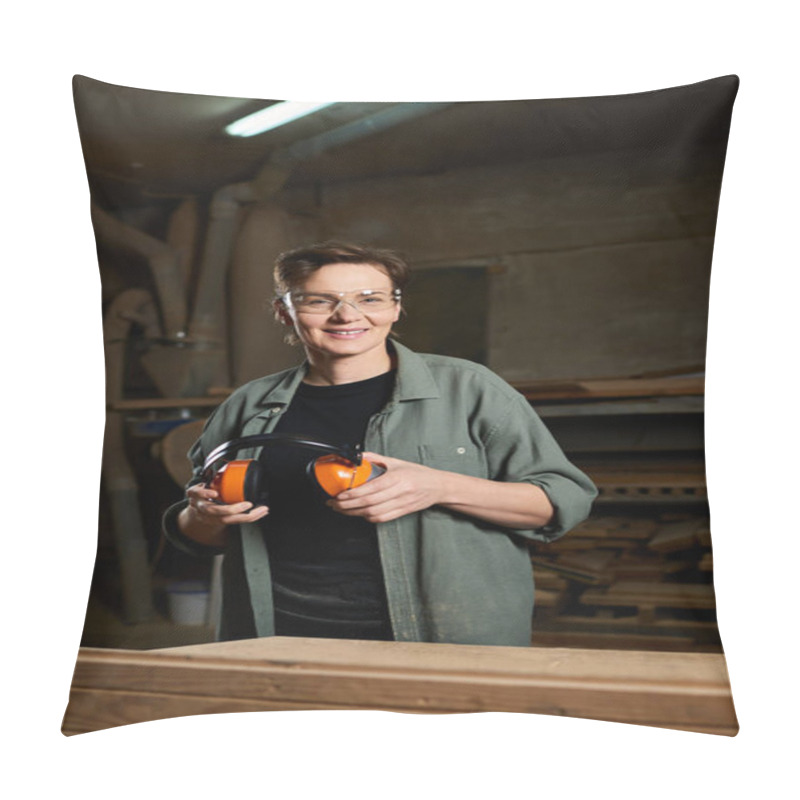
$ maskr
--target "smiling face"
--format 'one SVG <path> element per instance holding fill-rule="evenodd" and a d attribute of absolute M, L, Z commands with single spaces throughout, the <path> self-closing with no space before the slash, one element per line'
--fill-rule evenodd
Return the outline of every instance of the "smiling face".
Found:
<path fill-rule="evenodd" d="M 344 301 L 329 314 L 310 313 L 280 304 L 279 312 L 284 323 L 293 325 L 297 336 L 304 347 L 312 366 L 347 361 L 350 366 L 358 366 L 367 378 L 388 368 L 389 357 L 386 348 L 386 340 L 400 313 L 400 302 L 394 302 L 391 307 L 378 311 L 362 311 Z M 335 263 L 323 266 L 312 273 L 301 286 L 295 287 L 296 292 L 330 294 L 355 293 L 367 289 L 391 293 L 394 287 L 387 273 L 378 266 L 365 263 Z"/>

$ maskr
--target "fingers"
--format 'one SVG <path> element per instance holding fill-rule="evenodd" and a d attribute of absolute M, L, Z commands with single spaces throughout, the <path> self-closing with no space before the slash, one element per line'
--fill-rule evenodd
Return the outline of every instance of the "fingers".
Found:
<path fill-rule="evenodd" d="M 216 506 L 227 511 L 218 518 L 226 525 L 249 523 L 255 522 L 268 514 L 268 507 L 264 506 L 253 507 L 252 504 L 246 503 L 230 506 Z"/>
<path fill-rule="evenodd" d="M 219 496 L 217 492 L 202 485 L 194 485 L 187 490 L 189 505 L 198 520 L 207 525 L 224 526 L 257 521 L 267 515 L 269 510 L 267 506 L 254 506 L 249 500 L 233 504 L 221 504 L 214 501 Z"/>
<path fill-rule="evenodd" d="M 382 502 L 394 496 L 405 494 L 427 494 L 429 487 L 433 481 L 434 471 L 422 465 L 370 453 L 364 456 L 372 456 L 370 460 L 381 464 L 387 468 L 386 472 L 378 477 L 359 486 L 345 491 L 334 498 L 348 506 L 351 501 L 370 499 L 369 502 Z"/>
<path fill-rule="evenodd" d="M 373 503 L 384 501 L 402 491 L 402 487 L 398 486 L 395 476 L 385 474 L 355 488 L 344 491 L 335 496 L 328 504 L 338 509 L 357 509 Z"/>
<path fill-rule="evenodd" d="M 436 495 L 431 490 L 432 478 L 434 474 L 424 467 L 394 459 L 386 459 L 388 470 L 384 475 L 354 489 L 348 490 L 328 501 L 328 505 L 336 511 L 348 516 L 360 516 L 373 523 L 385 522 L 429 507 L 436 503 Z"/>
<path fill-rule="evenodd" d="M 341 502 L 336 498 L 328 502 L 329 506 L 345 516 L 356 516 L 361 517 L 372 523 L 386 522 L 428 507 L 429 503 L 423 498 L 407 494 L 384 495 L 378 499 L 374 497 L 362 498 Z"/>

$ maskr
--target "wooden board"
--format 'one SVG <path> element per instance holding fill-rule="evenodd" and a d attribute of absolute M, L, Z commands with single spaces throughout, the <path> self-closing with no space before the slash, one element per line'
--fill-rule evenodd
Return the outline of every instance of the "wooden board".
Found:
<path fill-rule="evenodd" d="M 547 625 L 546 630 L 555 630 L 556 624 L 559 630 L 584 630 L 597 632 L 604 629 L 610 632 L 617 630 L 629 633 L 635 628 L 638 633 L 654 635 L 661 631 L 666 637 L 678 634 L 690 636 L 695 642 L 699 635 L 706 639 L 713 634 L 715 639 L 718 638 L 718 629 L 716 621 L 692 619 L 682 619 L 666 617 L 655 619 L 651 623 L 643 624 L 634 616 L 607 616 L 597 615 L 593 616 L 564 614 L 557 617 Z M 539 634 L 535 628 L 534 637 Z"/>
<path fill-rule="evenodd" d="M 702 532 L 708 529 L 708 522 L 704 519 L 691 519 L 685 521 L 666 523 L 662 525 L 657 533 L 648 543 L 649 548 L 663 553 L 676 552 L 690 548 L 701 542 Z"/>
<path fill-rule="evenodd" d="M 219 396 L 212 397 L 172 397 L 168 398 L 162 397 L 129 399 L 116 401 L 110 405 L 110 411 L 142 411 L 160 409 L 191 408 L 207 408 L 219 405 L 226 398 Z"/>
<path fill-rule="evenodd" d="M 718 654 L 670 653 L 552 648 L 481 647 L 438 644 L 369 642 L 275 637 L 144 652 L 80 649 L 62 730 L 66 736 L 137 722 L 198 714 L 281 709 L 377 709 L 410 712 L 442 713 L 498 711 L 561 715 L 735 736 L 738 729 L 724 657 Z"/>
<path fill-rule="evenodd" d="M 606 589 L 589 589 L 582 596 L 582 601 L 589 605 L 612 606 L 661 607 L 677 609 L 716 609 L 713 586 L 709 584 L 662 583 L 631 581 L 618 581 Z"/>
<path fill-rule="evenodd" d="M 549 543 L 540 549 L 542 553 L 557 553 L 569 551 L 581 551 L 589 549 L 593 549 L 601 545 L 604 548 L 609 549 L 626 550 L 638 548 L 638 543 L 635 539 L 623 538 L 618 539 L 606 538 L 600 541 L 593 539 L 586 539 L 571 532 L 567 536 L 552 543 Z"/>
<path fill-rule="evenodd" d="M 611 578 L 606 578 L 606 570 L 615 557 L 614 553 L 604 553 L 600 551 L 582 551 L 573 556 L 563 555 L 555 559 L 544 559 L 533 556 L 531 560 L 534 567 L 535 576 L 550 571 L 569 579 L 584 583 L 608 582 Z"/>
<path fill-rule="evenodd" d="M 515 382 L 514 387 L 530 400 L 539 400 L 643 397 L 684 396 L 699 396 L 704 394 L 704 376 L 680 376 L 682 377 L 600 379 L 578 381 L 544 381 L 527 383 Z"/>
<path fill-rule="evenodd" d="M 591 517 L 573 529 L 570 534 L 571 538 L 576 537 L 592 539 L 624 539 L 628 538 L 638 540 L 648 539 L 658 530 L 658 523 L 655 519 L 639 518 L 607 517 Z"/>

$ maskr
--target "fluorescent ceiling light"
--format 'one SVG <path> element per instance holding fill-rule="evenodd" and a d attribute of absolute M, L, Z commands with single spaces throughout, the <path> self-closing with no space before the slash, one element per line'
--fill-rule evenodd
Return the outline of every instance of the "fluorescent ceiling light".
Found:
<path fill-rule="evenodd" d="M 276 103 L 264 109 L 237 120 L 226 127 L 224 131 L 233 136 L 246 137 L 253 136 L 288 123 L 333 104 L 329 102 L 307 102 L 286 101 Z"/>

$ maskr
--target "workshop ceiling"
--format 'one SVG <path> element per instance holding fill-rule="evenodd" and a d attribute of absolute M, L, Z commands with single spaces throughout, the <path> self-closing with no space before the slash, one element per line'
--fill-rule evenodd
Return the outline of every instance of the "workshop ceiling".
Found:
<path fill-rule="evenodd" d="M 270 160 L 293 144 L 365 118 L 393 105 L 385 102 L 338 103 L 289 125 L 249 138 L 234 138 L 223 132 L 226 124 L 276 101 L 183 94 L 122 87 L 76 76 L 74 85 L 77 116 L 92 194 L 111 208 L 133 207 L 167 199 L 207 194 L 226 184 L 252 179 Z M 537 101 L 516 100 L 430 104 L 432 111 L 294 163 L 286 187 L 398 175 L 433 174 L 453 169 L 493 165 L 592 152 L 658 147 L 674 138 L 675 126 L 684 124 L 671 89 L 647 94 L 664 97 L 663 114 L 653 112 L 653 105 L 636 102 L 637 95 L 590 98 L 579 105 L 562 99 Z M 679 100 L 688 107 L 702 99 L 702 82 L 695 93 L 683 91 Z M 722 131 L 710 130 L 700 135 L 714 140 Z"/>

